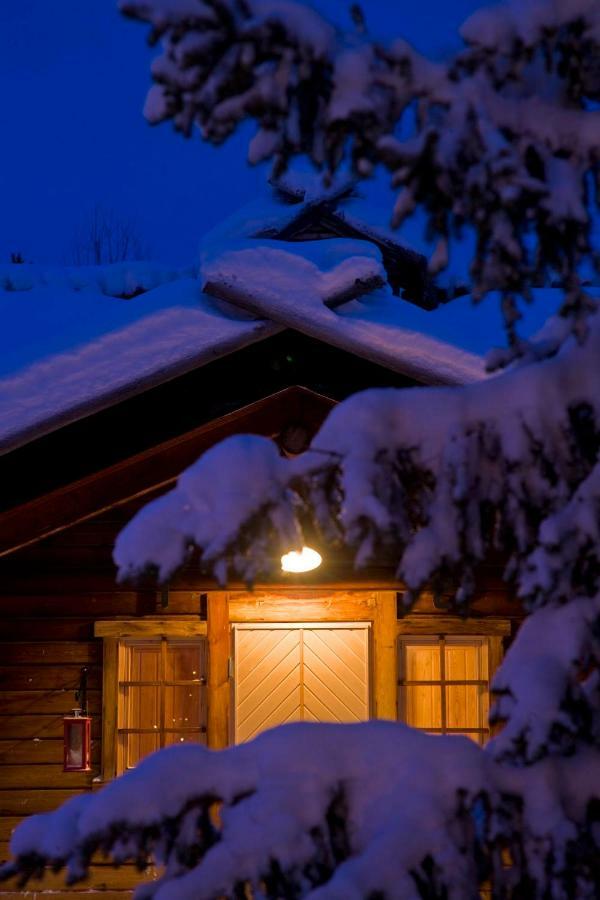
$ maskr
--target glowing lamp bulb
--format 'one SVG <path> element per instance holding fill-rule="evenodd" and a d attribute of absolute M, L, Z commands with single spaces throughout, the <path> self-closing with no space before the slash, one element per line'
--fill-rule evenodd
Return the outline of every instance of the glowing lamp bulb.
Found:
<path fill-rule="evenodd" d="M 312 571 L 321 565 L 322 561 L 321 555 L 315 550 L 305 545 L 300 552 L 296 551 L 291 551 L 283 555 L 281 559 L 282 571 L 289 573 L 302 573 Z"/>

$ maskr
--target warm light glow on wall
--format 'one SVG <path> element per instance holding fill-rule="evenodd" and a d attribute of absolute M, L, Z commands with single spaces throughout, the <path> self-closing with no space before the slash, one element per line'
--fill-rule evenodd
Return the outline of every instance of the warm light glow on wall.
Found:
<path fill-rule="evenodd" d="M 317 551 L 305 545 L 300 552 L 295 551 L 291 551 L 281 557 L 282 571 L 290 573 L 302 573 L 314 570 L 322 564 L 322 557 Z"/>

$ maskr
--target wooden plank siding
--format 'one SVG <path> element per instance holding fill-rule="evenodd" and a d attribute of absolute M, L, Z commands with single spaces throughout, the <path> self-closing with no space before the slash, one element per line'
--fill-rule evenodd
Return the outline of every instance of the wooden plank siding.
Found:
<path fill-rule="evenodd" d="M 0 862 L 8 858 L 10 833 L 25 815 L 51 811 L 76 794 L 94 789 L 100 773 L 102 712 L 102 641 L 93 637 L 95 623 L 100 619 L 124 612 L 131 618 L 141 606 L 137 593 L 116 590 L 105 594 L 78 592 L 60 594 L 6 595 L 0 597 L 0 774 Z M 128 900 L 133 887 L 147 877 L 156 877 L 155 871 L 142 876 L 131 865 L 115 870 L 99 860 L 92 865 L 90 880 L 69 889 L 64 886 L 64 876 L 47 873 L 42 882 L 30 882 L 26 896 L 62 900 L 86 892 L 98 892 L 106 900 Z M 88 705 L 93 718 L 92 769 L 91 773 L 64 773 L 62 768 L 63 748 L 63 715 L 76 705 L 74 696 L 82 665 L 88 666 L 89 678 Z M 0 885 L 1 900 L 25 896 L 14 882 Z M 156 595 L 152 593 L 152 606 L 156 606 Z"/>
<path fill-rule="evenodd" d="M 115 536 L 123 522 L 123 517 L 109 513 L 20 551 L 0 562 L 0 861 L 8 858 L 10 833 L 23 816 L 52 810 L 74 795 L 98 788 L 101 760 L 103 641 L 93 635 L 97 621 L 122 617 L 132 619 L 157 612 L 157 590 L 131 590 L 117 585 L 110 557 Z M 30 882 L 26 896 L 62 900 L 86 892 L 99 892 L 105 900 L 126 900 L 142 876 L 130 865 L 116 870 L 99 860 L 93 864 L 89 881 L 66 889 L 63 875 L 47 874 L 42 882 Z M 63 773 L 63 716 L 76 706 L 75 695 L 82 666 L 88 667 L 88 705 L 92 720 L 92 771 L 88 773 Z M 24 896 L 15 883 L 0 884 L 0 897 L 4 900 Z M 90 570 L 104 573 L 99 580 L 89 576 Z"/>
<path fill-rule="evenodd" d="M 113 612 L 124 597 L 77 594 L 65 595 L 40 593 L 29 595 L 3 594 L 0 600 L 0 861 L 8 858 L 8 843 L 12 830 L 22 817 L 34 813 L 50 811 L 72 796 L 92 788 L 100 759 L 101 697 L 101 645 L 93 637 L 93 628 L 97 613 Z M 93 717 L 92 773 L 64 773 L 62 769 L 63 747 L 63 715 L 77 705 L 74 696 L 83 664 L 89 667 L 89 710 Z M 114 899 L 128 897 L 133 873 L 120 874 L 115 881 L 114 872 L 95 867 L 90 885 L 105 886 L 113 891 Z M 49 874 L 42 883 L 44 889 L 52 889 L 54 898 L 70 896 L 76 892 L 65 890 L 63 878 Z M 0 886 L 3 900 L 22 895 L 16 885 L 10 882 Z M 26 889 L 29 896 L 36 896 L 40 883 L 33 883 Z"/>

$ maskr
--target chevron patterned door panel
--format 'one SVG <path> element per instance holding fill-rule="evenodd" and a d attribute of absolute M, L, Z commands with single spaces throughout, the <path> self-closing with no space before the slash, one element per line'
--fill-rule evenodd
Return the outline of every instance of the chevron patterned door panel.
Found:
<path fill-rule="evenodd" d="M 295 623 L 283 625 L 234 625 L 234 730 L 236 743 L 249 740 L 265 729 L 290 721 L 353 722 L 369 719 L 369 623 L 342 623 L 312 624 Z"/>

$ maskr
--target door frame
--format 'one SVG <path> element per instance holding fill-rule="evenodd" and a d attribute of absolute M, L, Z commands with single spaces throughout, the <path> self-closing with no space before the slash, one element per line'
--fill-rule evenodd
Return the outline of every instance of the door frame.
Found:
<path fill-rule="evenodd" d="M 209 591 L 207 599 L 208 676 L 207 681 L 207 730 L 208 746 L 212 749 L 221 749 L 231 745 L 232 733 L 230 661 L 231 657 L 231 627 L 235 624 L 285 623 L 302 621 L 307 623 L 348 622 L 371 622 L 372 716 L 379 719 L 396 720 L 397 666 L 396 638 L 397 634 L 396 592 L 361 588 L 349 589 L 326 587 L 309 588 L 290 585 L 288 589 L 257 589 L 253 591 Z"/>

